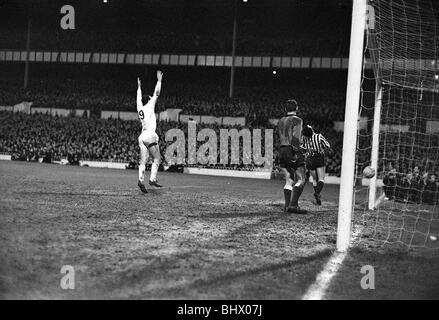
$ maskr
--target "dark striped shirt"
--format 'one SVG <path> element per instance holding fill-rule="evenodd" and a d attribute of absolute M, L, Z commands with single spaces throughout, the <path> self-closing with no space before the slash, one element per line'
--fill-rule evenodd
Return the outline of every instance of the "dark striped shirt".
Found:
<path fill-rule="evenodd" d="M 313 133 L 312 137 L 308 137 L 302 136 L 303 140 L 302 143 L 304 147 L 308 150 L 310 156 L 316 156 L 314 155 L 324 154 L 325 150 L 330 148 L 330 146 L 329 142 L 325 139 L 323 135 L 317 133 Z"/>

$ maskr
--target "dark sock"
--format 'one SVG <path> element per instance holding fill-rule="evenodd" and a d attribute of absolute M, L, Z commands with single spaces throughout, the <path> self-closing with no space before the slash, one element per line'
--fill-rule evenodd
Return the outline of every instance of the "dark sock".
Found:
<path fill-rule="evenodd" d="M 284 189 L 285 206 L 287 208 L 288 208 L 291 200 L 291 190 L 287 189 Z"/>
<path fill-rule="evenodd" d="M 317 186 L 313 186 L 315 194 L 317 191 Z"/>
<path fill-rule="evenodd" d="M 324 182 L 323 181 L 319 181 L 317 184 L 316 191 L 316 193 L 320 194 L 321 190 L 322 191 L 324 184 Z"/>
<path fill-rule="evenodd" d="M 298 200 L 303 190 L 303 187 L 294 186 L 292 192 L 291 206 L 298 206 Z"/>

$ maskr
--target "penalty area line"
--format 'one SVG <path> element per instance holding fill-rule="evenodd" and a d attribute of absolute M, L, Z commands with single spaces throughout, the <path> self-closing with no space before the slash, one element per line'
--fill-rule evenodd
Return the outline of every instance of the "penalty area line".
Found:
<path fill-rule="evenodd" d="M 324 298 L 333 278 L 337 274 L 343 263 L 343 262 L 347 255 L 349 250 L 343 252 L 334 252 L 329 259 L 325 265 L 322 271 L 318 274 L 316 279 L 314 283 L 309 287 L 305 294 L 302 298 L 302 300 L 321 300 Z M 351 237 L 351 243 L 356 241 L 361 231 L 360 227 L 356 227 Z"/>

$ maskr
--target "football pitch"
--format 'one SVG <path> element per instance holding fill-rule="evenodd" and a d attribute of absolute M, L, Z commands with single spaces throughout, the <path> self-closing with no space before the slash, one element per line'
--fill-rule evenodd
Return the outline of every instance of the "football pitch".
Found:
<path fill-rule="evenodd" d="M 311 185 L 307 184 L 301 199 L 302 206 L 311 212 L 306 215 L 283 214 L 283 181 L 202 176 L 159 172 L 159 180 L 165 187 L 143 195 L 137 187 L 137 170 L 116 170 L 5 161 L 0 161 L 0 298 L 5 299 L 301 299 L 320 273 L 335 249 L 337 218 L 338 186 L 327 185 L 323 192 L 323 204 L 320 208 L 314 204 Z M 325 295 L 325 299 L 439 299 L 439 258 L 416 257 L 403 253 L 374 252 L 354 248 L 348 255 Z M 373 265 L 376 274 L 375 289 L 363 290 L 360 285 L 363 275 L 360 270 L 363 265 Z M 61 289 L 61 268 L 66 265 L 73 266 L 75 274 L 75 289 Z"/>

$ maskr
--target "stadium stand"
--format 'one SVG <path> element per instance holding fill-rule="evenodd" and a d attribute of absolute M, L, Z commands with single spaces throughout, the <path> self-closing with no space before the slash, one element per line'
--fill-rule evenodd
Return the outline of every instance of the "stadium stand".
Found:
<path fill-rule="evenodd" d="M 47 114 L 33 114 L 17 113 L 2 111 L 0 115 L 1 126 L 0 131 L 0 152 L 11 154 L 14 160 L 36 161 L 40 158 L 49 157 L 54 160 L 64 158 L 73 159 L 75 162 L 79 160 L 95 160 L 129 162 L 138 160 L 137 138 L 140 128 L 138 121 L 126 121 L 115 119 L 104 119 L 77 117 L 60 117 Z M 329 156 L 328 173 L 340 174 L 340 167 L 341 151 L 339 147 L 342 135 L 329 128 L 325 128 L 325 132 L 338 140 L 334 142 L 334 152 Z M 187 123 L 159 121 L 157 130 L 161 141 L 161 154 L 165 154 L 166 146 L 164 136 L 167 131 L 172 128 L 178 128 L 187 133 Z M 275 133 L 275 169 L 277 169 L 277 151 L 278 141 Z M 220 126 L 215 124 L 202 126 L 214 129 L 219 133 Z M 238 125 L 230 128 L 242 129 Z M 255 166 L 248 166 L 249 170 Z M 235 168 L 244 168 L 239 165 Z"/>
<path fill-rule="evenodd" d="M 263 86 L 241 87 L 236 88 L 236 96 L 233 100 L 226 97 L 227 86 L 216 84 L 194 84 L 179 82 L 181 83 L 168 83 L 164 89 L 165 93 L 160 99 L 156 110 L 160 112 L 170 108 L 182 108 L 184 113 L 217 116 L 245 116 L 250 124 L 256 123 L 264 124 L 271 118 L 277 118 L 283 114 L 282 102 L 290 98 L 293 93 L 295 99 L 301 102 L 301 114 L 308 119 L 319 119 L 328 121 L 343 120 L 343 103 L 344 95 L 342 91 L 335 91 L 331 89 L 292 88 L 288 86 L 267 88 Z M 33 101 L 33 107 L 132 111 L 133 109 L 133 88 L 132 83 L 114 80 L 97 80 L 87 79 L 76 81 L 71 79 L 47 78 L 38 78 L 27 91 L 23 91 L 10 81 L 0 81 L 0 102 L 5 105 L 9 105 L 24 101 Z"/>

